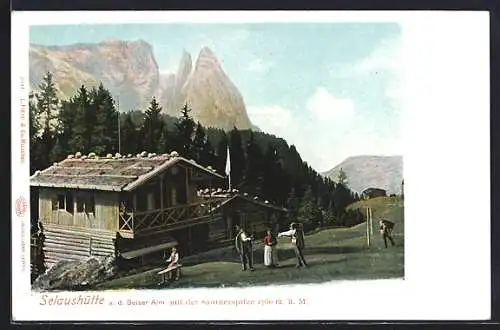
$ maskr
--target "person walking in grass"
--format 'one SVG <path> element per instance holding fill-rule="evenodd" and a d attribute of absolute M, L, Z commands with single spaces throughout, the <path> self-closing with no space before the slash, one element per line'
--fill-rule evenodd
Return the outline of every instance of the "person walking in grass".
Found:
<path fill-rule="evenodd" d="M 305 259 L 303 254 L 303 250 L 305 246 L 305 242 L 303 230 L 301 224 L 291 223 L 290 226 L 290 230 L 284 232 L 278 233 L 278 237 L 286 236 L 291 238 L 291 242 L 294 248 L 294 250 L 297 260 L 296 268 L 307 267 L 307 263 Z"/>
<path fill-rule="evenodd" d="M 247 234 L 244 229 L 237 225 L 236 224 L 236 228 L 237 234 L 235 240 L 235 246 L 237 251 L 240 256 L 241 263 L 242 267 L 242 271 L 247 271 L 247 263 L 250 271 L 254 271 L 253 265 L 252 250 L 252 237 Z"/>
<path fill-rule="evenodd" d="M 276 247 L 277 243 L 277 240 L 270 229 L 268 229 L 267 234 L 264 238 L 264 264 L 266 267 L 273 268 L 277 266 L 278 264 L 277 251 Z"/>
<path fill-rule="evenodd" d="M 391 221 L 379 219 L 380 232 L 383 238 L 385 247 L 386 248 L 388 247 L 387 240 L 388 238 L 390 241 L 392 246 L 393 246 L 395 245 L 394 241 L 392 237 L 392 232 L 394 228 L 395 224 Z"/>

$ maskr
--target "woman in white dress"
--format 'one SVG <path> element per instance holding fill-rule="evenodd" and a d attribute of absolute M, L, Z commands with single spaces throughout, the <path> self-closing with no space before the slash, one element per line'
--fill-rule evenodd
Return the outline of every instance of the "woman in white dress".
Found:
<path fill-rule="evenodd" d="M 278 265 L 277 252 L 276 246 L 277 242 L 276 238 L 273 236 L 271 230 L 267 230 L 267 234 L 264 239 L 264 265 L 269 268 L 274 267 Z"/>

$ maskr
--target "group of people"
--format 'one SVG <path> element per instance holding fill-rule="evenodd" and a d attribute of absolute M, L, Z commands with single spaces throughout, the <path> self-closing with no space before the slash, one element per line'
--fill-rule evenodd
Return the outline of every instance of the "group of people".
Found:
<path fill-rule="evenodd" d="M 307 267 L 307 263 L 304 257 L 303 250 L 305 246 L 304 232 L 301 224 L 297 223 L 292 223 L 288 231 L 281 232 L 275 235 L 268 228 L 264 241 L 264 265 L 269 268 L 277 267 L 279 264 L 277 251 L 278 237 L 290 237 L 296 258 L 296 268 Z M 250 270 L 254 272 L 253 261 L 253 243 L 254 237 L 249 235 L 243 228 L 237 225 L 236 228 L 237 234 L 235 238 L 235 247 L 240 257 L 242 271 Z M 395 224 L 390 221 L 381 219 L 379 222 L 379 229 L 387 249 L 388 245 L 388 239 L 393 247 L 395 245 L 392 234 Z M 168 264 L 168 268 L 176 268 L 179 262 L 179 255 L 176 248 L 173 247 L 170 255 L 167 260 L 165 255 L 165 260 Z M 170 275 L 170 279 L 178 279 L 180 274 L 179 269 L 174 269 Z"/>
<path fill-rule="evenodd" d="M 301 224 L 292 223 L 289 230 L 284 232 L 278 233 L 278 235 L 273 235 L 272 231 L 269 228 L 265 237 L 264 238 L 264 265 L 269 268 L 277 267 L 279 264 L 277 251 L 278 237 L 286 236 L 291 238 L 291 242 L 297 259 L 296 268 L 307 267 L 307 263 L 304 257 L 303 251 L 305 244 L 303 228 Z M 249 236 L 244 229 L 239 226 L 236 226 L 237 234 L 235 238 L 235 246 L 240 258 L 242 268 L 242 272 L 248 270 L 253 271 L 254 270 L 253 263 L 253 256 L 252 252 L 253 236 Z"/>
<path fill-rule="evenodd" d="M 277 250 L 278 237 L 286 236 L 291 238 L 291 242 L 296 256 L 296 268 L 307 267 L 307 263 L 304 257 L 303 251 L 305 244 L 304 234 L 302 225 L 297 223 L 292 223 L 289 230 L 284 232 L 280 232 L 276 237 L 269 228 L 264 239 L 264 265 L 269 268 L 273 268 L 279 266 Z M 253 236 L 249 236 L 243 228 L 236 226 L 237 232 L 235 240 L 235 246 L 241 260 L 242 271 L 250 270 L 254 271 L 253 263 L 252 244 Z M 392 232 L 394 228 L 395 224 L 391 221 L 379 219 L 380 232 L 386 249 L 389 241 L 393 247 L 395 243 L 392 237 Z"/>

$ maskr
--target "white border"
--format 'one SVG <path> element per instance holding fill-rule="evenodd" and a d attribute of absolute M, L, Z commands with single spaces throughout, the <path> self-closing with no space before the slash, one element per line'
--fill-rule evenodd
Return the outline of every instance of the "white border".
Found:
<path fill-rule="evenodd" d="M 490 238 L 489 113 L 489 20 L 488 12 L 325 12 L 130 12 L 12 12 L 12 166 L 13 170 L 12 187 L 13 202 L 20 195 L 29 200 L 28 163 L 19 164 L 20 97 L 27 97 L 27 92 L 19 89 L 20 78 L 28 82 L 28 26 L 35 25 L 111 23 L 212 22 L 240 23 L 245 22 L 398 22 L 403 26 L 404 64 L 402 85 L 404 106 L 405 234 L 405 280 L 365 281 L 337 281 L 320 285 L 257 287 L 250 289 L 189 289 L 170 291 L 128 291 L 97 293 L 105 298 L 105 306 L 41 306 L 41 294 L 31 294 L 29 283 L 29 265 L 22 271 L 21 258 L 29 259 L 29 213 L 20 219 L 12 209 L 12 293 L 13 320 L 160 320 L 270 320 L 274 319 L 327 320 L 440 320 L 487 320 L 490 316 Z M 307 298 L 307 305 L 263 306 L 259 305 L 178 307 L 172 306 L 111 306 L 108 302 L 129 299 L 236 299 L 259 300 L 277 297 Z M 76 297 L 82 293 L 64 293 Z M 21 249 L 24 239 L 24 255 Z"/>

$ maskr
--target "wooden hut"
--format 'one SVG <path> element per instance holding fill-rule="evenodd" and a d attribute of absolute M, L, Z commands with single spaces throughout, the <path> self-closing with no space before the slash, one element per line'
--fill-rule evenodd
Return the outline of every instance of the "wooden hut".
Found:
<path fill-rule="evenodd" d="M 365 199 L 369 199 L 379 197 L 386 197 L 387 195 L 386 190 L 378 188 L 367 188 L 369 189 L 365 189 L 362 193 L 362 198 Z"/>
<path fill-rule="evenodd" d="M 218 201 L 199 197 L 196 193 L 200 188 L 208 187 L 224 178 L 209 167 L 201 166 L 194 161 L 181 157 L 175 152 L 160 155 L 143 153 L 136 155 L 110 155 L 99 157 L 92 153 L 84 157 L 78 153 L 42 171 L 37 171 L 30 179 L 30 185 L 38 190 L 38 219 L 42 224 L 45 238 L 43 248 L 47 267 L 63 259 L 76 260 L 94 256 L 102 256 L 114 254 L 128 260 L 154 253 L 162 253 L 171 246 L 177 245 L 184 254 L 207 244 L 209 239 L 207 227 L 211 222 L 221 221 L 222 217 L 221 210 L 216 208 Z"/>
<path fill-rule="evenodd" d="M 222 214 L 221 220 L 210 223 L 209 228 L 210 242 L 217 244 L 233 243 L 233 240 L 236 234 L 235 226 L 238 225 L 256 237 L 264 237 L 266 230 L 270 229 L 278 232 L 278 228 L 283 226 L 284 216 L 287 211 L 286 209 L 272 204 L 255 196 L 250 196 L 247 194 L 241 194 L 236 191 L 231 191 L 201 196 L 208 200 L 209 198 L 213 201 L 221 201 L 216 203 L 218 209 Z"/>

